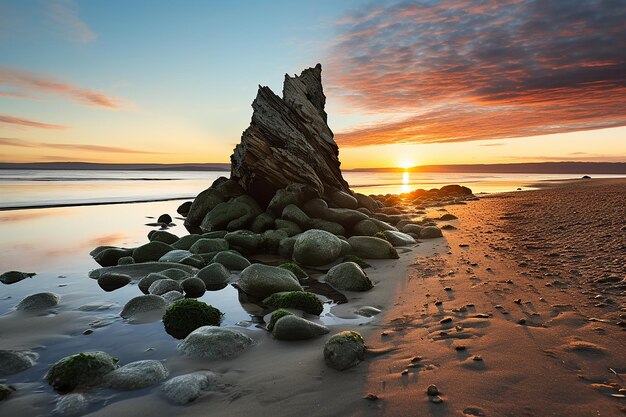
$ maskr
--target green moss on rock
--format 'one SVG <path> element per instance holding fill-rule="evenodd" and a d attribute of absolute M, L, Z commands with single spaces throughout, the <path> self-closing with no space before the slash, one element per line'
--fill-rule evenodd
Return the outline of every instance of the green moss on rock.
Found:
<path fill-rule="evenodd" d="M 297 280 L 301 281 L 308 278 L 309 277 L 307 273 L 297 264 L 294 262 L 288 262 L 280 265 L 277 267 L 282 268 L 290 271 L 299 279 Z"/>
<path fill-rule="evenodd" d="M 286 316 L 293 315 L 292 313 L 288 311 L 283 309 L 278 309 L 280 310 L 276 310 L 271 316 L 270 321 L 267 327 L 269 331 L 272 331 L 275 324 L 279 319 Z"/>
<path fill-rule="evenodd" d="M 72 391 L 77 388 L 98 385 L 102 380 L 105 375 L 117 368 L 118 359 L 112 357 L 105 352 L 83 352 L 68 356 L 55 363 L 50 369 L 46 375 L 46 379 L 49 385 L 55 390 L 60 393 L 67 393 Z"/>
<path fill-rule="evenodd" d="M 298 309 L 310 314 L 319 315 L 323 310 L 323 304 L 315 294 L 309 292 L 297 291 L 292 291 L 288 292 L 281 292 L 273 294 L 262 302 L 265 304 L 272 307 L 281 308 L 293 308 Z"/>
<path fill-rule="evenodd" d="M 349 255 L 345 257 L 344 257 L 342 261 L 342 263 L 349 262 L 353 262 L 360 266 L 362 269 L 369 268 L 372 266 L 361 258 L 355 255 Z"/>
<path fill-rule="evenodd" d="M 223 315 L 220 310 L 212 306 L 194 299 L 185 299 L 174 302 L 171 306 L 167 308 L 163 317 L 163 321 L 166 332 L 177 339 L 183 339 L 194 330 L 200 327 L 210 325 L 215 326 L 219 326 L 221 319 Z"/>

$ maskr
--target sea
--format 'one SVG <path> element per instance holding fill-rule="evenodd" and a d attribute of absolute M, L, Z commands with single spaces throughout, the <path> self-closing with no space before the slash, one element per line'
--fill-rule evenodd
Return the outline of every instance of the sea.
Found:
<path fill-rule="evenodd" d="M 221 176 L 229 176 L 227 171 L 144 171 L 92 170 L 0 170 L 0 210 L 121 203 L 159 201 L 193 198 L 200 192 L 210 186 L 214 180 Z M 354 191 L 366 194 L 394 194 L 408 192 L 418 188 L 430 189 L 449 184 L 459 184 L 471 188 L 474 193 L 492 193 L 531 189 L 543 181 L 578 178 L 585 174 L 505 174 L 483 173 L 436 173 L 344 171 L 343 175 Z M 594 175 L 594 178 L 613 177 L 617 175 Z"/>

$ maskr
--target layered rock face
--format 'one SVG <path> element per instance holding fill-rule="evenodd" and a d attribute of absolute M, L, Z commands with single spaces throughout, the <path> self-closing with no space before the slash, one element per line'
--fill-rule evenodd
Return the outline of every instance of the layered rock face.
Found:
<path fill-rule="evenodd" d="M 245 191 L 263 206 L 267 205 L 278 189 L 283 188 L 292 183 L 300 183 L 310 186 L 317 197 L 329 197 L 333 192 L 340 191 L 350 193 L 348 184 L 342 177 L 338 155 L 338 148 L 333 138 L 333 133 L 327 124 L 327 115 L 324 109 L 326 98 L 323 92 L 321 80 L 322 65 L 318 64 L 313 68 L 305 69 L 300 76 L 291 77 L 286 74 L 283 89 L 283 98 L 278 97 L 267 87 L 260 87 L 257 96 L 252 105 L 253 111 L 251 124 L 242 134 L 241 143 L 237 145 L 231 158 L 231 178 L 237 181 Z"/>

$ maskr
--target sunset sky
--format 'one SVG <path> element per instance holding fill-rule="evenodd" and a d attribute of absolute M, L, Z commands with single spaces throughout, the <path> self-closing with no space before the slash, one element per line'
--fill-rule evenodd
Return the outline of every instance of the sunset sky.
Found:
<path fill-rule="evenodd" d="M 294 74 L 320 61 L 329 117 L 344 168 L 433 164 L 568 161 L 626 161 L 626 1 L 425 0 L 398 2 L 331 1 L 170 1 L 136 0 L 48 1 L 0 0 L 0 162 L 31 162 L 64 161 L 160 163 L 226 162 L 251 118 L 251 104 L 259 84 L 267 85 L 280 95 L 284 73 Z"/>

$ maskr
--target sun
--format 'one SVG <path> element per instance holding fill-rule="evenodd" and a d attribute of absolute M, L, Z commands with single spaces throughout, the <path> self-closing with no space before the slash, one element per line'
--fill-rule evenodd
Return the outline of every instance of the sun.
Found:
<path fill-rule="evenodd" d="M 407 160 L 403 160 L 397 165 L 401 168 L 406 169 L 413 167 L 415 164 Z"/>

